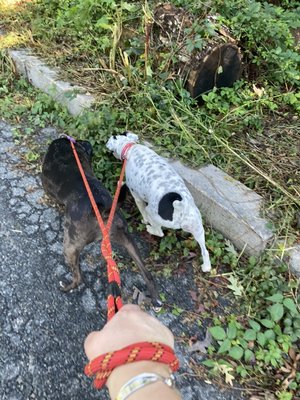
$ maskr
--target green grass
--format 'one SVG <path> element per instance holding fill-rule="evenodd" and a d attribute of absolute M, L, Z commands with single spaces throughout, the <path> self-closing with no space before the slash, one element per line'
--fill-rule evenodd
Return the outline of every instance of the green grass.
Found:
<path fill-rule="evenodd" d="M 8 35 L 2 46 L 25 45 L 47 58 L 49 64 L 62 66 L 64 77 L 83 84 L 98 98 L 95 108 L 74 119 L 65 110 L 43 94 L 37 92 L 22 80 L 16 79 L 11 62 L 2 49 L 0 60 L 0 107 L 2 117 L 20 125 L 19 137 L 30 139 L 33 130 L 52 124 L 74 136 L 90 140 L 95 150 L 94 166 L 98 177 L 113 191 L 120 165 L 106 150 L 104 144 L 111 134 L 132 130 L 142 137 L 153 141 L 162 155 L 181 158 L 187 164 L 196 167 L 208 162 L 214 164 L 262 195 L 265 201 L 263 213 L 272 223 L 276 239 L 282 244 L 273 244 L 258 260 L 238 253 L 219 233 L 208 230 L 207 243 L 215 269 L 208 283 L 222 277 L 227 296 L 240 302 L 240 310 L 231 310 L 227 317 L 220 320 L 211 312 L 212 325 L 221 329 L 213 331 L 221 333 L 211 348 L 207 366 L 211 374 L 221 374 L 230 383 L 230 375 L 245 385 L 254 385 L 273 391 L 278 399 L 287 400 L 296 393 L 300 380 L 299 372 L 287 379 L 294 358 L 288 353 L 298 345 L 294 338 L 299 337 L 299 282 L 288 272 L 285 250 L 299 240 L 300 172 L 299 163 L 299 57 L 291 31 L 299 27 L 299 9 L 294 1 L 282 1 L 282 7 L 251 0 L 209 2 L 200 6 L 198 1 L 175 1 L 177 5 L 184 6 L 201 17 L 205 12 L 221 14 L 217 23 L 225 23 L 239 41 L 243 53 L 244 70 L 242 78 L 233 87 L 214 90 L 204 95 L 201 107 L 186 91 L 181 81 L 172 75 L 172 67 L 176 60 L 168 54 L 160 54 L 151 47 L 145 54 L 145 27 L 151 18 L 154 2 L 134 3 L 93 0 L 72 2 L 66 0 L 38 1 L 4 11 L 4 18 Z M 171 257 L 171 253 L 187 255 L 197 250 L 191 238 L 171 233 L 153 245 L 152 258 Z M 36 149 L 27 155 L 27 162 L 35 162 Z M 22 127 L 25 122 L 31 126 L 30 130 Z M 170 270 L 169 266 L 165 271 L 166 277 Z"/>
<path fill-rule="evenodd" d="M 211 14 L 220 13 L 218 23 L 226 23 L 239 41 L 243 54 L 244 70 L 242 78 L 234 87 L 210 92 L 203 96 L 204 104 L 200 108 L 182 86 L 180 81 L 169 78 L 176 55 L 157 54 L 154 48 L 145 54 L 145 25 L 150 21 L 154 2 L 118 3 L 111 1 L 78 1 L 75 5 L 67 0 L 54 1 L 35 1 L 22 7 L 6 11 L 7 29 L 11 31 L 8 37 L 18 37 L 37 52 L 47 57 L 50 63 L 62 66 L 65 76 L 74 81 L 80 80 L 99 100 L 96 112 L 86 117 L 87 127 L 85 133 L 101 145 L 109 134 L 130 129 L 155 142 L 163 152 L 174 154 L 195 167 L 207 162 L 212 162 L 265 197 L 267 202 L 266 213 L 271 214 L 282 237 L 290 236 L 294 239 L 297 234 L 294 228 L 299 206 L 300 174 L 297 170 L 298 153 L 300 96 L 297 86 L 299 82 L 299 57 L 291 31 L 299 27 L 299 9 L 296 2 L 282 3 L 283 7 L 247 0 L 208 3 L 204 9 Z M 205 13 L 196 1 L 187 2 L 179 1 L 174 3 L 185 7 L 202 17 Z M 273 214 L 274 203 L 277 210 Z"/>

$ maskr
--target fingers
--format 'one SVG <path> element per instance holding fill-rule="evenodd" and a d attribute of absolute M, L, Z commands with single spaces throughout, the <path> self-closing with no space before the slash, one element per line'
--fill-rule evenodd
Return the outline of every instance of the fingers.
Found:
<path fill-rule="evenodd" d="M 114 317 L 112 320 L 107 323 L 101 331 L 94 331 L 89 334 L 85 340 L 84 345 L 84 349 L 87 357 L 90 359 L 94 358 L 109 351 L 111 347 L 116 351 L 115 345 L 118 345 L 115 342 L 116 337 L 112 334 L 115 329 L 111 325 L 115 325 L 116 330 L 116 334 L 121 333 L 120 330 L 122 330 L 122 325 L 131 317 L 139 316 L 142 312 L 139 306 L 130 304 L 127 304 L 122 307 Z M 106 343 L 108 339 L 110 343 Z"/>
<path fill-rule="evenodd" d="M 101 331 L 94 331 L 89 334 L 85 340 L 84 344 L 84 348 L 87 358 L 90 360 L 96 357 L 101 354 L 105 354 L 105 349 L 102 350 L 102 336 Z"/>
<path fill-rule="evenodd" d="M 131 312 L 136 313 L 138 312 L 143 313 L 143 312 L 139 306 L 138 305 L 130 304 L 126 304 L 119 310 L 117 315 L 121 313 L 121 314 L 126 313 L 127 313 Z"/>

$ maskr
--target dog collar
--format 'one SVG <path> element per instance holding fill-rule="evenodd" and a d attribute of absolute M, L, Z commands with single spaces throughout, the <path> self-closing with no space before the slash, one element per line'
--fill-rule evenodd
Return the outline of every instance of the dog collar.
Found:
<path fill-rule="evenodd" d="M 63 138 L 67 138 L 68 140 L 74 144 L 76 143 L 75 137 L 74 139 L 72 136 L 71 136 L 64 134 L 62 134 L 58 137 Z"/>
<path fill-rule="evenodd" d="M 133 142 L 129 142 L 131 143 L 127 143 L 124 147 L 121 152 L 121 160 L 125 160 L 126 158 L 126 156 L 130 148 L 136 144 Z"/>

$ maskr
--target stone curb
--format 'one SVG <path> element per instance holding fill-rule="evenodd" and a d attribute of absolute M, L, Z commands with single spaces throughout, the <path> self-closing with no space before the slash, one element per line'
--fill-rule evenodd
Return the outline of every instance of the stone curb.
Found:
<path fill-rule="evenodd" d="M 296 245 L 289 251 L 290 261 L 289 259 L 289 264 L 292 274 L 293 272 L 296 276 L 300 277 L 300 244 Z"/>
<path fill-rule="evenodd" d="M 89 94 L 82 87 L 59 80 L 58 73 L 41 62 L 38 57 L 34 56 L 27 50 L 8 50 L 8 54 L 12 59 L 18 72 L 26 77 L 31 84 L 46 93 L 59 102 L 64 105 L 73 116 L 80 114 L 85 109 L 91 107 L 95 99 Z"/>
<path fill-rule="evenodd" d="M 264 199 L 241 183 L 235 180 L 218 168 L 212 165 L 205 166 L 197 170 L 189 168 L 177 161 L 169 160 L 170 163 L 183 178 L 191 191 L 197 205 L 200 209 L 205 219 L 215 229 L 219 231 L 226 237 L 239 249 L 250 255 L 258 256 L 264 249 L 273 236 L 272 232 L 267 226 L 268 221 L 260 217 L 260 208 Z M 72 115 L 79 115 L 83 110 L 91 107 L 95 99 L 82 88 L 59 80 L 56 72 L 48 67 L 36 57 L 26 50 L 9 50 L 8 54 L 12 59 L 18 72 L 25 76 L 33 85 L 45 92 L 64 105 Z"/>

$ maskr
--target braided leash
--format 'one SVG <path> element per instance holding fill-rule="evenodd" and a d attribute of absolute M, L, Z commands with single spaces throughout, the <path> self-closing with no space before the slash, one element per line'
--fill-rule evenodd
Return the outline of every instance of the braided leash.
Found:
<path fill-rule="evenodd" d="M 155 342 L 139 342 L 131 345 L 119 350 L 100 355 L 86 365 L 84 371 L 87 376 L 91 377 L 95 376 L 94 381 L 94 386 L 98 389 L 102 388 L 115 367 L 138 361 L 151 360 L 169 365 L 170 369 L 174 372 L 179 368 L 179 362 L 174 353 L 173 349 L 163 344 Z M 69 140 L 81 175 L 91 203 L 103 236 L 101 246 L 101 251 L 107 263 L 107 271 L 109 284 L 107 302 L 107 317 L 109 321 L 123 305 L 121 297 L 120 283 L 120 274 L 116 263 L 112 257 L 112 251 L 109 234 L 116 208 L 119 195 L 124 177 L 126 164 L 126 155 L 128 151 L 135 143 L 128 143 L 122 150 L 121 157 L 123 164 L 120 176 L 107 223 L 107 225 L 104 224 L 83 169 L 75 147 L 76 140 L 69 136 L 65 135 Z"/>
<path fill-rule="evenodd" d="M 116 262 L 112 259 L 112 250 L 109 238 L 109 230 L 111 226 L 117 203 L 118 196 L 121 188 L 121 176 L 123 180 L 126 163 L 124 162 L 120 179 L 118 183 L 116 193 L 110 212 L 108 220 L 108 226 L 105 226 L 104 222 L 101 216 L 86 177 L 74 144 L 74 139 L 69 141 L 70 142 L 76 161 L 92 206 L 102 233 L 103 239 L 102 237 L 101 249 L 103 256 L 107 263 L 107 272 L 109 285 L 107 301 L 107 309 L 108 307 L 107 316 L 109 321 L 123 305 L 121 297 L 120 284 L 120 276 Z"/>
<path fill-rule="evenodd" d="M 170 347 L 160 343 L 154 342 L 139 342 L 141 343 L 136 343 L 114 352 L 110 352 L 100 356 L 93 360 L 88 364 L 86 366 L 84 371 L 87 376 L 91 377 L 95 375 L 94 386 L 98 389 L 102 388 L 115 367 L 126 364 L 138 361 L 149 360 L 158 362 L 169 365 L 169 366 L 174 373 L 179 367 L 179 363 L 173 351 Z"/>

